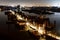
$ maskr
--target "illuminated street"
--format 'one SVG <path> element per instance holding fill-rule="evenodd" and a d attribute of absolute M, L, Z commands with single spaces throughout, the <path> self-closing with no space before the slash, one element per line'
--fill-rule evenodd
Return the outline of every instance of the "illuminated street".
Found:
<path fill-rule="evenodd" d="M 0 0 L 0 40 L 60 40 L 60 0 Z"/>
<path fill-rule="evenodd" d="M 10 10 L 11 13 L 11 17 L 13 15 L 17 17 L 15 18 L 18 21 L 16 22 L 19 26 L 24 25 L 24 29 L 19 31 L 30 31 L 31 33 L 37 37 L 37 36 L 46 35 L 50 36 L 57 39 L 60 39 L 60 37 L 55 34 L 52 33 L 52 31 L 50 32 L 48 30 L 45 29 L 45 27 L 49 26 L 49 25 L 53 27 L 52 25 L 50 25 L 50 23 L 49 24 L 47 24 L 48 23 L 48 21 L 45 21 L 46 23 L 43 22 L 43 24 L 40 23 L 40 24 L 37 24 L 37 22 L 35 23 L 34 20 L 32 21 L 31 17 L 30 19 L 28 19 L 29 16 L 27 15 L 28 17 L 24 18 L 24 16 L 22 17 L 23 16 L 18 14 L 18 13 L 14 13 L 14 11 Z M 48 19 L 45 16 L 40 17 L 40 19 L 43 19 L 44 20 L 44 19 Z M 34 34 L 34 31 L 38 32 L 36 34 Z M 43 38 L 39 40 L 42 40 Z M 55 25 L 55 24 L 52 24 Z M 20 22 L 20 21 L 22 21 Z M 13 19 L 14 20 L 14 19 Z M 30 21 L 29 20 L 30 20 Z M 31 21 L 32 21 L 32 22 Z M 46 39 L 45 40 L 46 40 Z"/>

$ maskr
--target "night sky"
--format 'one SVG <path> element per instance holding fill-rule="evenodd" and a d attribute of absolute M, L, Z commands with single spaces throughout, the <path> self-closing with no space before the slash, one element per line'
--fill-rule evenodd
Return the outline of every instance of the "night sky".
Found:
<path fill-rule="evenodd" d="M 24 5 L 29 6 L 35 5 L 39 6 L 37 5 L 44 6 L 60 6 L 60 0 L 0 0 L 0 5 L 16 5 L 21 4 L 19 5 L 26 6 Z"/>

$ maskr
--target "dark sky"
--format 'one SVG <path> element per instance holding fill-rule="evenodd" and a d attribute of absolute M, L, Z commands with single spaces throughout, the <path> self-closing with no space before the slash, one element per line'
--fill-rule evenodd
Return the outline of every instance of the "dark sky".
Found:
<path fill-rule="evenodd" d="M 7 5 L 15 5 L 19 4 L 23 6 L 25 5 L 29 6 L 36 5 L 49 6 L 60 6 L 60 0 L 0 0 L 0 4 Z"/>

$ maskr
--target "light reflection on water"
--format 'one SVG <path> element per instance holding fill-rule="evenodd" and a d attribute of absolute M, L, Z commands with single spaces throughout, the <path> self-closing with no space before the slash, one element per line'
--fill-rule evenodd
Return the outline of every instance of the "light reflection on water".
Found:
<path fill-rule="evenodd" d="M 56 14 L 48 15 L 47 15 L 50 19 L 50 20 L 52 23 L 55 19 L 56 23 L 56 30 L 60 35 L 60 13 L 54 13 Z"/>
<path fill-rule="evenodd" d="M 52 21 L 56 20 L 56 30 L 60 35 L 60 13 L 56 13 L 51 15 L 47 15 L 45 16 L 49 17 L 51 22 L 54 22 Z M 7 30 L 7 24 L 6 26 L 7 16 L 3 13 L 5 12 L 0 12 L 0 28 Z M 2 28 L 2 26 L 3 26 L 3 27 Z"/>

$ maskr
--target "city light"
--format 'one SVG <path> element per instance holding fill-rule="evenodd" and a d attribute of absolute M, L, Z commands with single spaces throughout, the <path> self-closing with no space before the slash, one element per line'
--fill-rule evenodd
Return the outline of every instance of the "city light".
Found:
<path fill-rule="evenodd" d="M 45 31 L 44 31 L 43 27 L 39 27 L 38 30 L 38 31 L 40 34 L 44 34 Z"/>
<path fill-rule="evenodd" d="M 57 39 L 60 39 L 60 37 L 53 34 L 53 33 L 48 33 L 46 34 L 46 31 L 48 32 L 47 30 L 45 30 L 45 27 L 47 27 L 45 23 L 42 24 L 42 23 L 35 22 L 35 20 L 32 21 L 31 17 L 30 19 L 28 18 L 29 17 L 29 15 L 27 15 L 28 17 L 24 17 L 24 16 L 22 16 L 21 14 L 18 13 L 15 13 L 14 11 L 11 10 L 9 10 L 11 12 L 12 15 L 16 16 L 16 20 L 18 21 L 16 23 L 19 24 L 19 26 L 24 25 L 25 28 L 24 29 L 25 29 L 25 31 L 28 31 L 28 30 L 31 31 L 32 33 L 34 32 L 37 31 L 37 33 L 33 35 L 39 35 L 40 36 L 40 35 L 47 35 Z M 46 19 L 46 16 L 43 15 L 43 16 L 39 16 L 40 19 L 41 21 L 41 19 L 43 20 Z M 29 20 L 31 20 L 29 21 Z M 22 21 L 24 21 L 22 22 Z M 32 16 L 33 17 L 33 16 Z M 20 22 L 19 22 L 20 21 Z M 46 22 L 46 21 L 45 21 Z M 48 22 L 48 21 L 47 22 Z"/>
<path fill-rule="evenodd" d="M 25 25 L 25 23 L 19 22 L 16 23 L 20 25 Z"/>
<path fill-rule="evenodd" d="M 15 14 L 15 12 L 11 10 L 9 10 L 14 16 Z"/>
<path fill-rule="evenodd" d="M 28 31 L 29 30 L 33 31 L 34 28 L 40 35 L 41 35 L 45 34 L 45 29 L 44 30 L 45 24 L 43 24 L 42 28 L 40 25 L 39 28 L 36 28 L 38 27 L 33 24 L 27 21 L 29 20 L 27 18 L 26 24 L 26 28 L 27 26 L 26 30 Z M 45 35 L 48 35 L 54 37 L 52 38 L 60 39 L 60 37 L 57 36 L 52 34 L 53 33 L 50 33 Z M 22 16 L 17 14 L 16 17 L 17 15 L 17 20 L 23 20 L 23 18 L 21 17 Z M 25 24 L 26 23 L 17 23 L 21 25 Z M 25 18 L 24 20 L 26 20 Z M 32 30 L 32 28 L 33 28 L 33 29 Z"/>
<path fill-rule="evenodd" d="M 30 25 L 29 22 L 26 22 L 26 25 Z"/>
<path fill-rule="evenodd" d="M 60 40 L 60 36 L 55 35 L 51 33 L 48 33 L 48 35 L 59 40 Z"/>
<path fill-rule="evenodd" d="M 16 15 L 18 20 L 23 20 L 23 19 L 20 15 Z"/>
<path fill-rule="evenodd" d="M 60 40 L 60 26 L 59 28 L 60 24 L 59 26 L 60 20 L 60 0 L 0 0 L 0 21 L 1 19 L 0 23 L 1 21 L 0 26 L 0 33 L 2 37 L 0 39 L 2 38 L 2 40 L 5 39 L 3 40 L 7 39 L 8 36 L 8 40 L 10 39 L 13 40 Z"/>

